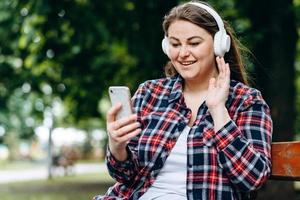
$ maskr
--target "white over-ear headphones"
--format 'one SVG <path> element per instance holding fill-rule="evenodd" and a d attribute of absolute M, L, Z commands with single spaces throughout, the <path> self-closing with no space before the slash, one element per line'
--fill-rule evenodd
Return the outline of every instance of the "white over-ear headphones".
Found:
<path fill-rule="evenodd" d="M 229 35 L 227 35 L 223 22 L 221 18 L 215 10 L 208 6 L 199 2 L 189 2 L 185 4 L 191 4 L 199 7 L 205 10 L 209 13 L 210 13 L 217 23 L 219 31 L 215 33 L 214 38 L 214 52 L 216 56 L 224 57 L 222 56 L 224 56 L 226 52 L 228 52 L 230 48 L 231 40 Z M 169 57 L 169 42 L 167 37 L 166 35 L 162 41 L 162 48 L 164 53 Z"/>

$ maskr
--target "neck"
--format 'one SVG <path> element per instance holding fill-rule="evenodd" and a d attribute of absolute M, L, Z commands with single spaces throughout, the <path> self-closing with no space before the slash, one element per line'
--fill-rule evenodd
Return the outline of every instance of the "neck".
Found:
<path fill-rule="evenodd" d="M 185 80 L 184 87 L 184 91 L 190 93 L 194 93 L 205 92 L 207 90 L 208 86 L 208 81 L 203 81 L 199 82 L 199 80 Z"/>
<path fill-rule="evenodd" d="M 202 93 L 207 91 L 209 83 L 210 78 L 215 77 L 217 76 L 217 72 L 214 72 L 210 75 L 205 75 L 207 76 L 200 78 L 202 79 L 197 78 L 197 79 L 184 80 L 184 86 L 183 90 L 186 92 L 191 93 Z"/>

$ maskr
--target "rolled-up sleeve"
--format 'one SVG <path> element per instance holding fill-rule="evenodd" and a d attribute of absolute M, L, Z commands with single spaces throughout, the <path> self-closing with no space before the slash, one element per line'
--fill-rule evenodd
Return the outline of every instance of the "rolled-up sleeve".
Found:
<path fill-rule="evenodd" d="M 124 161 L 119 161 L 113 156 L 108 148 L 106 159 L 106 161 L 109 173 L 116 181 L 123 183 L 130 182 L 132 178 L 132 177 L 136 175 L 137 165 L 137 160 L 132 152 L 129 148 L 127 148 L 128 156 L 128 158 Z"/>
<path fill-rule="evenodd" d="M 239 112 L 236 120 L 231 120 L 221 129 L 215 134 L 214 142 L 218 151 L 218 158 L 220 166 L 222 167 L 232 182 L 242 191 L 250 191 L 258 188 L 265 183 L 269 176 L 271 171 L 271 147 L 272 125 L 269 108 L 258 92 L 258 96 L 249 99 L 244 103 L 243 110 Z"/>

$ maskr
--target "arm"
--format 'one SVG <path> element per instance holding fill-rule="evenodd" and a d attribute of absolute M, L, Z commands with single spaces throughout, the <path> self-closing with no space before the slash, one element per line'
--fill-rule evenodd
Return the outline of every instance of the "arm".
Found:
<path fill-rule="evenodd" d="M 218 153 L 218 160 L 220 165 L 234 184 L 242 191 L 250 191 L 259 188 L 266 181 L 270 174 L 271 168 L 271 162 L 270 158 L 272 126 L 272 121 L 269 112 L 269 108 L 263 101 L 253 100 L 253 102 L 240 113 L 235 121 L 231 120 L 215 134 L 215 143 Z"/>
<path fill-rule="evenodd" d="M 233 108 L 235 109 L 239 109 L 232 112 L 238 112 L 237 118 L 233 121 L 230 117 L 227 109 L 225 106 L 229 91 L 230 75 L 229 65 L 225 63 L 223 58 L 216 58 L 216 59 L 218 65 L 219 73 L 217 77 L 210 80 L 206 102 L 212 117 L 213 118 L 214 128 L 210 133 L 210 137 L 214 140 L 214 143 L 218 152 L 218 160 L 220 165 L 233 183 L 242 191 L 248 191 L 253 190 L 261 186 L 267 179 L 270 173 L 271 167 L 270 155 L 272 126 L 272 122 L 269 109 L 262 98 L 259 92 L 255 90 L 244 99 L 241 108 Z"/>

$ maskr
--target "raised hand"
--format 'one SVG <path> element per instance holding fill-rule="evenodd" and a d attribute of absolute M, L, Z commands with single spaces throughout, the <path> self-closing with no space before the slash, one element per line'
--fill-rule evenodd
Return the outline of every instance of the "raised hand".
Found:
<path fill-rule="evenodd" d="M 210 78 L 207 94 L 206 100 L 206 104 L 210 110 L 214 109 L 221 106 L 225 106 L 225 103 L 228 97 L 230 84 L 230 73 L 229 64 L 225 62 L 223 57 L 216 57 L 217 66 L 219 71 L 219 75 L 215 78 Z"/>
<path fill-rule="evenodd" d="M 114 156 L 116 159 L 121 161 L 126 159 L 127 157 L 126 147 L 129 141 L 132 137 L 134 137 L 140 133 L 141 131 L 139 122 L 137 122 L 137 115 L 133 114 L 127 117 L 122 118 L 118 120 L 116 120 L 116 115 L 121 108 L 121 104 L 118 104 L 110 109 L 107 113 L 107 129 L 109 140 L 109 147 L 111 152 Z"/>

